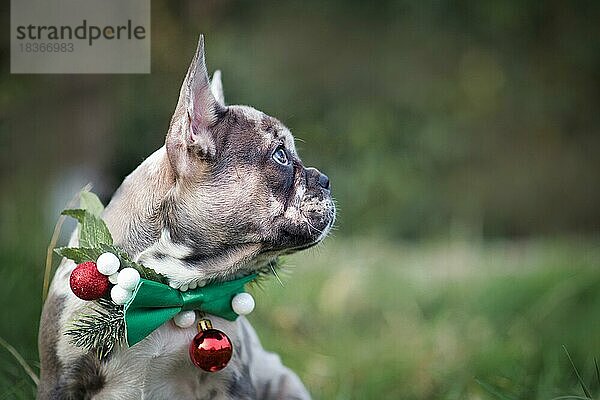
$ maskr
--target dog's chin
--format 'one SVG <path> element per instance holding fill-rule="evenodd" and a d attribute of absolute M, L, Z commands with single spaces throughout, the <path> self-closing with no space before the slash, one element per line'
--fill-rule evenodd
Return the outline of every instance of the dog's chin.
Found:
<path fill-rule="evenodd" d="M 323 226 L 319 228 L 315 227 L 311 229 L 308 237 L 304 238 L 304 242 L 301 241 L 298 245 L 285 249 L 283 254 L 290 254 L 304 250 L 308 249 L 315 246 L 321 242 L 329 233 L 333 225 L 334 219 L 332 218 Z"/>
<path fill-rule="evenodd" d="M 318 212 L 306 213 L 306 219 L 296 224 L 290 224 L 284 227 L 273 246 L 274 249 L 278 250 L 281 255 L 285 255 L 308 249 L 320 243 L 329 233 L 334 224 L 335 218 L 335 208 L 331 205 Z"/>

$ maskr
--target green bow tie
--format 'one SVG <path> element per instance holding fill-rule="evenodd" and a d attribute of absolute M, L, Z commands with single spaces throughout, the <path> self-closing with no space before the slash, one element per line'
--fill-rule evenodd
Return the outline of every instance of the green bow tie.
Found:
<path fill-rule="evenodd" d="M 233 321 L 238 317 L 231 307 L 231 301 L 236 294 L 244 292 L 244 285 L 258 276 L 254 274 L 240 279 L 213 284 L 184 292 L 174 289 L 167 285 L 153 281 L 142 279 L 136 288 L 132 298 L 124 307 L 125 326 L 127 345 L 132 346 L 143 339 L 156 329 L 183 310 L 197 310 L 224 318 Z"/>

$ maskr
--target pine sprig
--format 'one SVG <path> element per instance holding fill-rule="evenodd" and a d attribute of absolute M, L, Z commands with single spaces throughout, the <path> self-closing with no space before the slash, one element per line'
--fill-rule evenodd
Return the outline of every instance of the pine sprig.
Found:
<path fill-rule="evenodd" d="M 96 352 L 98 358 L 102 359 L 108 355 L 113 349 L 116 344 L 120 344 L 124 342 L 125 332 L 125 326 L 123 310 L 122 306 L 117 305 L 108 299 L 101 298 L 97 302 L 95 307 L 90 307 L 91 313 L 80 316 L 71 323 L 71 327 L 65 332 L 75 346 Z"/>

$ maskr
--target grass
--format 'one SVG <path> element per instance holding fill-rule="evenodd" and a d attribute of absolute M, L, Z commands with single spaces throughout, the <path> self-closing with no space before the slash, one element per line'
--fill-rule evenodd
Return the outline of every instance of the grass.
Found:
<path fill-rule="evenodd" d="M 299 373 L 316 399 L 523 399 L 598 398 L 600 386 L 594 359 L 600 355 L 600 248 L 598 241 L 573 239 L 483 243 L 443 242 L 415 244 L 397 243 L 366 238 L 335 238 L 314 251 L 289 257 L 287 261 L 291 274 L 282 274 L 283 288 L 275 278 L 254 290 L 258 308 L 250 317 L 265 347 L 278 352 L 286 364 Z M 39 253 L 1 253 L 0 300 L 4 306 L 0 335 L 14 346 L 34 369 L 38 368 L 36 343 L 44 248 L 40 243 Z M 25 371 L 5 349 L 0 349 L 0 399 L 33 399 L 34 384 Z"/>

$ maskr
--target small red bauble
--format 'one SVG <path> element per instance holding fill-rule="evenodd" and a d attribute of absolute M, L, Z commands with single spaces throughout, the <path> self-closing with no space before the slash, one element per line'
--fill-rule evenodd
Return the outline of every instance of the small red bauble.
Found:
<path fill-rule="evenodd" d="M 70 276 L 70 285 L 71 289 L 76 296 L 84 300 L 95 300 L 100 298 L 107 294 L 109 287 L 109 282 L 108 277 L 100 273 L 98 270 L 95 262 L 85 262 L 78 265 L 72 272 Z"/>
<path fill-rule="evenodd" d="M 228 363 L 232 357 L 233 349 L 232 343 L 225 333 L 219 330 L 213 329 L 209 320 L 201 320 L 198 325 L 199 327 L 199 333 L 195 336 L 190 344 L 189 350 L 189 354 L 192 361 L 196 366 L 208 372 L 216 372 L 224 368 Z"/>

